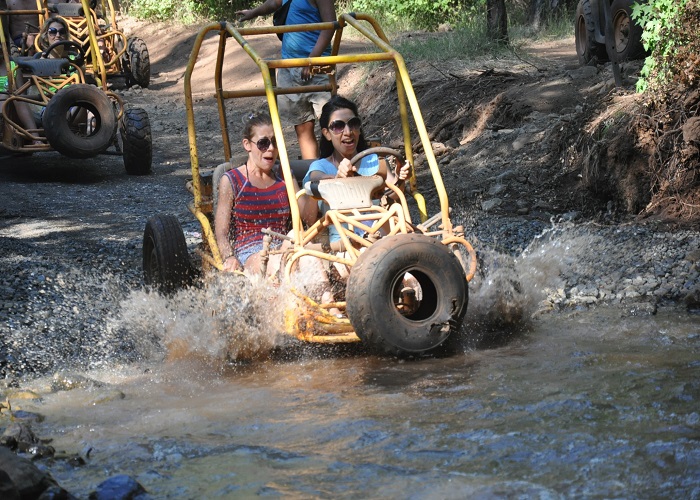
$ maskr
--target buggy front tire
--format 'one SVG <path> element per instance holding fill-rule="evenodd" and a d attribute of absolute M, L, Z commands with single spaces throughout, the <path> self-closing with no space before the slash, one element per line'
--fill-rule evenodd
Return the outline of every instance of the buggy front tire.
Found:
<path fill-rule="evenodd" d="M 66 156 L 73 158 L 87 158 L 95 156 L 107 150 L 112 143 L 116 132 L 116 117 L 112 103 L 108 96 L 100 89 L 94 86 L 85 84 L 73 84 L 58 91 L 49 101 L 43 113 L 42 120 L 45 135 L 52 148 Z"/>
<path fill-rule="evenodd" d="M 467 309 L 468 297 L 468 286 L 465 273 L 457 257 L 446 247 L 434 238 L 418 234 L 401 234 L 379 240 L 360 255 L 349 275 L 346 296 L 346 308 L 349 319 L 359 338 L 374 350 L 384 354 L 404 356 L 430 352 L 444 344 L 460 327 Z M 416 288 L 417 301 L 413 307 L 402 309 L 397 300 L 408 281 Z M 412 278 L 407 279 L 407 272 Z"/>
<path fill-rule="evenodd" d="M 159 214 L 149 219 L 145 228 L 143 242 L 143 276 L 145 285 L 165 294 L 170 294 L 190 285 L 192 281 L 193 273 L 186 242 L 182 228 L 176 216 L 165 214 Z"/>
<path fill-rule="evenodd" d="M 121 120 L 119 130 L 122 141 L 123 156 L 124 166 L 127 173 L 131 175 L 145 175 L 152 172 L 152 138 L 150 122 L 147 112 L 143 109 L 139 108 L 131 108 L 125 110 Z"/>

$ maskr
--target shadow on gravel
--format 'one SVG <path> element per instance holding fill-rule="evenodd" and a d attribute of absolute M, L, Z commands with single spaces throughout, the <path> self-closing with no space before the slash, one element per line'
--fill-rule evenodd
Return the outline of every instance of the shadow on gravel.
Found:
<path fill-rule="evenodd" d="M 121 161 L 119 157 L 105 156 L 81 160 L 68 158 L 57 154 L 37 154 L 32 156 L 22 157 L 3 158 L 0 167 L 0 181 L 7 182 L 63 183 L 68 184 L 94 184 L 104 181 L 106 175 L 125 175 Z"/>

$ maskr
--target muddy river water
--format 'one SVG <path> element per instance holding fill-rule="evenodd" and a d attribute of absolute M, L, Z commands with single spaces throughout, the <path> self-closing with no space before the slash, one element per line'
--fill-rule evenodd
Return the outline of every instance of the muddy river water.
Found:
<path fill-rule="evenodd" d="M 662 308 L 656 315 L 635 316 L 603 307 L 577 313 L 544 315 L 501 344 L 472 349 L 441 359 L 403 361 L 334 350 L 296 349 L 270 359 L 229 365 L 223 369 L 208 356 L 189 356 L 93 370 L 88 376 L 107 384 L 45 394 L 41 401 L 23 405 L 48 416 L 35 432 L 53 437 L 56 450 L 81 454 L 88 462 L 79 468 L 58 459 L 49 470 L 69 492 L 87 492 L 112 474 L 131 474 L 156 498 L 242 498 L 260 496 L 295 498 L 700 498 L 700 325 L 699 316 Z"/>

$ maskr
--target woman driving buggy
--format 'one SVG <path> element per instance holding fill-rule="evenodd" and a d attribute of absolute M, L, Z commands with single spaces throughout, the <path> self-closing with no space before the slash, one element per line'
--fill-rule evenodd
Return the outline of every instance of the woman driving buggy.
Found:
<path fill-rule="evenodd" d="M 262 230 L 267 228 L 284 235 L 291 229 L 291 213 L 286 185 L 277 163 L 278 152 L 271 117 L 264 113 L 252 113 L 244 119 L 242 144 L 248 155 L 245 164 L 224 172 L 218 187 L 218 199 L 215 216 L 215 236 L 224 264 L 224 271 L 247 271 L 260 274 L 262 267 L 263 235 Z M 314 223 L 317 213 L 315 203 L 304 194 L 298 201 L 302 219 L 307 223 Z M 266 273 L 271 276 L 280 268 L 281 254 L 272 254 Z M 298 183 L 293 179 L 295 193 L 299 191 Z"/>
<path fill-rule="evenodd" d="M 44 22 L 40 30 L 38 37 L 38 45 L 42 52 L 42 57 L 55 58 L 62 58 L 67 56 L 65 45 L 59 45 L 53 48 L 49 54 L 45 55 L 46 50 L 57 42 L 70 40 L 69 28 L 66 20 L 60 17 L 50 17 Z"/>
<path fill-rule="evenodd" d="M 311 164 L 303 182 L 305 186 L 310 182 L 326 179 L 351 177 L 356 175 L 367 176 L 377 174 L 384 178 L 387 183 L 393 184 L 402 189 L 411 172 L 411 165 L 405 161 L 398 172 L 393 172 L 387 168 L 385 160 L 380 160 L 377 154 L 371 154 L 361 159 L 359 165 L 354 165 L 349 161 L 356 155 L 369 147 L 363 133 L 361 120 L 355 103 L 341 96 L 335 95 L 324 105 L 320 119 L 320 123 L 322 135 L 320 143 L 321 158 Z M 329 225 L 329 239 L 333 250 L 340 249 L 332 244 L 340 239 L 340 235 L 335 227 Z M 321 201 L 319 206 L 322 216 L 329 209 L 328 205 Z"/>
<path fill-rule="evenodd" d="M 352 177 L 357 175 L 368 176 L 377 174 L 384 178 L 386 183 L 391 183 L 403 190 L 406 181 L 411 173 L 411 166 L 407 160 L 395 173 L 387 168 L 386 161 L 379 158 L 377 154 L 370 154 L 362 158 L 358 165 L 353 165 L 350 160 L 355 156 L 369 147 L 363 133 L 361 120 L 355 103 L 341 96 L 335 95 L 323 106 L 320 121 L 322 135 L 320 143 L 321 158 L 311 164 L 303 182 L 304 186 L 311 182 L 327 179 Z M 345 281 L 348 276 L 347 266 L 337 263 L 329 268 L 330 282 L 339 283 Z M 328 225 L 328 242 L 331 250 L 336 251 L 343 250 L 339 233 L 335 225 Z M 326 283 L 321 300 L 322 304 L 332 302 L 335 294 L 331 289 L 330 283 Z M 318 201 L 319 207 L 322 216 L 330 209 L 329 205 L 324 201 Z M 341 316 L 339 309 L 332 308 L 328 311 L 337 316 Z"/>

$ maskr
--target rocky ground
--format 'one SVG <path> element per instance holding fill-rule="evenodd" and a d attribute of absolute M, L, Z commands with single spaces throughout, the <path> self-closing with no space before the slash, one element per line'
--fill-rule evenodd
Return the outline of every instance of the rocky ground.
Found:
<path fill-rule="evenodd" d="M 471 287 L 470 315 L 473 322 L 489 320 L 493 324 L 520 322 L 540 313 L 603 304 L 621 306 L 626 312 L 650 314 L 662 305 L 696 310 L 700 303 L 700 233 L 696 224 L 634 218 L 619 195 L 604 196 L 585 187 L 592 173 L 581 166 L 589 148 L 580 138 L 591 135 L 598 123 L 614 123 L 619 111 L 637 104 L 631 91 L 638 65 L 624 66 L 625 88 L 615 88 L 609 66 L 577 67 L 573 38 L 528 46 L 498 60 L 454 61 L 448 66 L 408 63 L 412 79 L 443 174 L 454 216 L 480 254 L 481 268 Z M 8 386 L 25 376 L 48 373 L 66 366 L 83 368 L 138 358 L 131 339 L 113 322 L 130 292 L 141 289 L 141 240 L 146 219 L 157 213 L 175 213 L 192 241 L 200 230 L 186 207 L 191 198 L 185 187 L 190 167 L 182 79 L 195 36 L 195 29 L 127 21 L 128 30 L 145 38 L 152 58 L 152 83 L 148 89 L 135 88 L 121 92 L 128 105 L 146 108 L 152 124 L 155 173 L 142 177 L 126 176 L 119 157 L 74 161 L 52 153 L 20 158 L 3 157 L 0 178 L 0 375 Z M 369 75 L 353 65 L 340 69 L 341 93 L 359 101 L 368 134 L 381 137 L 383 144 L 400 147 L 389 67 L 376 65 Z M 218 122 L 211 98 L 215 42 L 207 40 L 193 80 L 200 157 L 203 167 L 214 167 L 223 156 Z M 224 80 L 238 88 L 258 75 L 241 54 L 227 58 Z M 229 110 L 230 123 L 235 124 L 243 114 L 262 105 L 261 101 L 245 100 Z M 279 47 L 276 37 L 261 38 L 261 53 L 272 56 Z M 418 147 L 416 161 L 419 186 L 427 185 L 427 172 Z M 429 206 L 434 206 L 434 192 L 424 190 Z M 286 136 L 293 150 L 293 132 Z"/>

